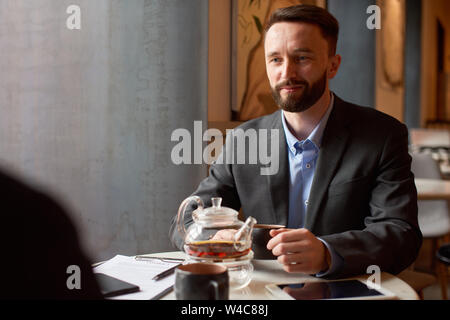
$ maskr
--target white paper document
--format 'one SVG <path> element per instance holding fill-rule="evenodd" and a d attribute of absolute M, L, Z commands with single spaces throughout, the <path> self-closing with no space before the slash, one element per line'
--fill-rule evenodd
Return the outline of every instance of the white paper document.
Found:
<path fill-rule="evenodd" d="M 136 260 L 135 257 L 131 257 L 120 255 L 116 255 L 115 257 L 94 268 L 94 273 L 102 273 L 110 276 L 136 285 L 140 287 L 140 291 L 138 292 L 113 297 L 110 299 L 143 300 L 149 300 L 170 289 L 174 285 L 175 277 L 175 273 L 159 280 L 152 280 L 153 277 L 179 263 L 170 261 L 155 259 L 150 259 Z"/>

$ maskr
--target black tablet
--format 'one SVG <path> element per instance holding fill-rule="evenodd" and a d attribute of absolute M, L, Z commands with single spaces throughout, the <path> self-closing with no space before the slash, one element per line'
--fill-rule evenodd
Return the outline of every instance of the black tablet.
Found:
<path fill-rule="evenodd" d="M 136 292 L 140 290 L 139 286 L 120 280 L 115 278 L 101 273 L 95 273 L 95 276 L 100 288 L 102 293 L 105 298 L 112 297 L 124 294 Z"/>
<path fill-rule="evenodd" d="M 267 285 L 266 289 L 271 293 L 274 298 L 293 300 L 304 300 L 327 299 L 394 299 L 396 298 L 394 294 L 383 288 L 376 288 L 358 280 L 342 280 L 338 281 L 321 281 L 301 283 L 281 284 L 275 284 Z"/>

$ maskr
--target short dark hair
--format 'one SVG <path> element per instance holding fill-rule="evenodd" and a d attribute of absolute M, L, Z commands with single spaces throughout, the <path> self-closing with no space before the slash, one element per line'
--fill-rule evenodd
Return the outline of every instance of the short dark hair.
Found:
<path fill-rule="evenodd" d="M 302 22 L 317 25 L 320 29 L 322 34 L 329 44 L 329 55 L 335 55 L 336 53 L 337 44 L 339 29 L 339 24 L 336 18 L 325 9 L 311 5 L 297 5 L 292 7 L 279 8 L 272 13 L 265 27 L 265 34 L 275 23 L 284 22 Z"/>

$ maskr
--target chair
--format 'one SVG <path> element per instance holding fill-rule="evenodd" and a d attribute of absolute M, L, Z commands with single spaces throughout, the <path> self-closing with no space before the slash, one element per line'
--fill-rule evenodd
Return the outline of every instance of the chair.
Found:
<path fill-rule="evenodd" d="M 424 238 L 430 238 L 435 239 L 435 247 L 432 252 L 436 252 L 437 248 L 437 242 L 450 233 L 450 219 L 448 211 L 448 204 L 446 200 L 422 200 L 418 202 L 418 213 L 419 225 Z M 441 179 L 441 175 L 438 163 L 434 160 L 430 154 L 422 153 L 413 153 L 411 169 L 415 176 L 415 178 L 432 179 Z"/>
<path fill-rule="evenodd" d="M 422 272 L 415 271 L 413 264 L 412 266 L 398 274 L 396 276 L 411 286 L 418 294 L 421 300 L 425 299 L 424 298 L 423 293 L 423 289 L 427 288 L 427 287 L 436 283 L 436 277 L 430 274 Z"/>
<path fill-rule="evenodd" d="M 446 300 L 448 299 L 447 295 L 448 273 L 448 268 L 450 265 L 450 243 L 441 246 L 438 251 L 437 250 L 436 256 L 439 261 L 438 265 L 438 269 L 439 275 L 442 294 L 443 299 Z"/>
<path fill-rule="evenodd" d="M 430 239 L 432 243 L 432 249 L 433 255 L 437 250 L 438 246 L 445 242 L 445 238 L 450 234 L 450 219 L 448 209 L 448 204 L 446 200 L 420 200 L 418 203 L 418 216 L 419 226 L 422 232 L 424 238 Z M 412 153 L 412 162 L 411 169 L 416 178 L 433 179 L 441 179 L 441 175 L 438 163 L 434 160 L 430 154 L 424 153 Z M 435 270 L 439 280 L 442 284 L 442 273 L 436 268 L 434 256 L 431 259 L 431 267 Z"/>

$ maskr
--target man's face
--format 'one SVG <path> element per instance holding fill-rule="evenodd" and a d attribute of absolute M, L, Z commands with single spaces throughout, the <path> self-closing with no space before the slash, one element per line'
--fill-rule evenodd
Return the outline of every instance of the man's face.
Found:
<path fill-rule="evenodd" d="M 265 40 L 265 54 L 267 74 L 275 101 L 283 110 L 290 112 L 301 112 L 307 110 L 321 98 L 328 87 L 328 79 L 333 77 L 337 71 L 333 69 L 333 57 L 329 57 L 329 49 L 327 40 L 323 37 L 319 27 L 313 24 L 293 22 L 282 22 L 274 24 L 268 31 Z"/>

